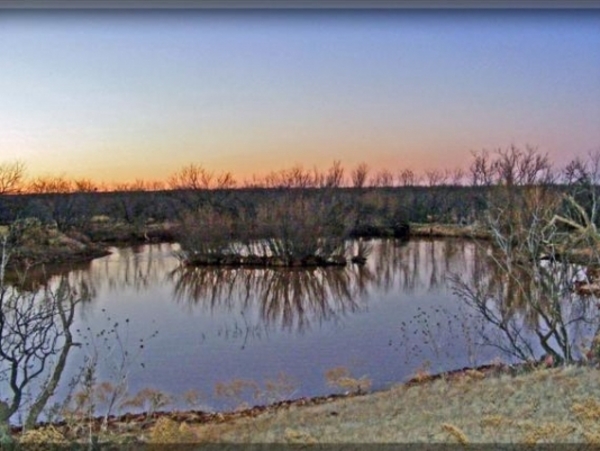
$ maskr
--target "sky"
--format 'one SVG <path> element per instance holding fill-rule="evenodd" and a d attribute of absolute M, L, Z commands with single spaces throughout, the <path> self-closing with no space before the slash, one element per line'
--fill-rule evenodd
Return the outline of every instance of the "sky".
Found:
<path fill-rule="evenodd" d="M 474 151 L 530 145 L 535 146 L 558 166 L 600 148 L 600 10 L 408 10 L 209 10 L 200 8 L 187 10 L 0 10 L 0 162 L 22 161 L 30 176 L 63 175 L 111 183 L 144 179 L 163 180 L 183 166 L 194 162 L 214 171 L 231 171 L 239 179 L 297 165 L 324 169 L 339 159 L 348 170 L 364 160 L 374 170 L 387 169 L 395 173 L 408 167 L 416 172 L 469 166 Z"/>

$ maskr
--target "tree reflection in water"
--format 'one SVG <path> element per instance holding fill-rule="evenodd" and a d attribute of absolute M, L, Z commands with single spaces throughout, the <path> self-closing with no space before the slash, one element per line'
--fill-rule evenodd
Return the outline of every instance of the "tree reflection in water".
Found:
<path fill-rule="evenodd" d="M 311 323 L 332 320 L 348 313 L 364 309 L 369 299 L 400 289 L 404 294 L 443 289 L 451 271 L 461 268 L 468 272 L 479 265 L 481 272 L 486 270 L 475 251 L 477 247 L 473 242 L 457 239 L 423 239 L 408 241 L 389 240 L 372 240 L 373 250 L 365 266 L 351 265 L 344 268 L 309 268 L 295 269 L 283 268 L 251 269 L 216 267 L 182 268 L 171 254 L 177 245 L 164 244 L 115 249 L 112 255 L 72 267 L 58 266 L 39 273 L 38 278 L 28 277 L 39 288 L 51 275 L 67 274 L 73 283 L 85 283 L 92 292 L 108 290 L 117 294 L 131 289 L 138 293 L 155 290 L 166 282 L 173 285 L 173 297 L 175 301 L 222 311 L 255 309 L 264 323 L 272 326 L 279 322 L 283 329 L 302 331 Z"/>
<path fill-rule="evenodd" d="M 542 353 L 552 357 L 555 362 L 570 362 L 582 358 L 598 331 L 600 324 L 595 297 L 578 295 L 572 286 L 583 267 L 563 261 L 552 260 L 529 262 L 514 262 L 507 267 L 489 252 L 477 260 L 488 264 L 478 264 L 470 275 L 454 275 L 451 281 L 456 293 L 481 319 L 487 326 L 481 336 L 483 344 L 495 347 L 507 354 L 523 361 L 539 359 Z"/>
<path fill-rule="evenodd" d="M 136 291 L 151 289 L 158 282 L 164 280 L 164 274 L 174 266 L 175 258 L 164 258 L 172 252 L 173 244 L 157 244 L 155 245 L 144 245 L 122 248 L 116 248 L 111 256 L 97 260 L 97 264 L 88 275 L 98 283 L 107 286 L 110 290 L 115 291 L 132 288 Z"/>
<path fill-rule="evenodd" d="M 80 346 L 73 334 L 72 328 L 76 309 L 79 305 L 90 301 L 93 295 L 86 284 L 74 285 L 63 275 L 53 284 L 46 284 L 34 293 L 5 285 L 0 281 L 0 426 L 20 415 L 24 417 L 24 426 L 32 428 L 58 387 L 67 363 L 67 358 L 73 347 Z"/>
<path fill-rule="evenodd" d="M 279 268 L 257 269 L 206 267 L 188 268 L 179 266 L 169 273 L 168 279 L 173 285 L 174 300 L 193 306 L 200 306 L 215 311 L 253 310 L 259 312 L 261 321 L 268 326 L 279 324 L 285 330 L 304 331 L 312 323 L 334 320 L 348 313 L 364 310 L 371 297 L 401 289 L 403 293 L 437 290 L 442 289 L 452 271 L 461 268 L 472 270 L 475 244 L 464 240 L 418 240 L 410 243 L 393 240 L 375 240 L 373 244 L 373 252 L 365 266 L 351 265 L 344 268 L 319 268 L 299 269 Z"/>
<path fill-rule="evenodd" d="M 387 291 L 399 286 L 406 293 L 421 291 L 437 290 L 446 285 L 447 278 L 454 271 L 461 267 L 463 271 L 470 271 L 476 248 L 475 242 L 463 239 L 416 239 L 408 242 L 393 240 L 378 240 L 371 258 L 372 264 L 373 282 L 378 290 Z"/>
<path fill-rule="evenodd" d="M 277 269 L 238 269 L 213 267 L 204 275 L 197 275 L 205 284 L 218 286 L 200 288 L 205 294 L 191 290 L 187 295 L 193 298 L 206 296 L 209 291 L 214 303 L 218 302 L 226 306 L 228 301 L 217 299 L 231 297 L 228 293 L 242 276 L 254 288 L 267 289 L 273 279 L 279 280 L 271 289 L 287 285 L 310 282 L 305 291 L 309 294 L 313 289 L 317 293 L 344 293 L 366 295 L 373 291 L 388 291 L 399 287 L 405 292 L 437 289 L 444 285 L 449 272 L 472 264 L 475 245 L 468 240 L 454 239 L 421 239 L 408 241 L 388 240 L 372 240 L 373 250 L 365 266 L 350 265 L 337 274 L 328 270 L 337 268 L 316 268 L 281 271 Z M 175 281 L 173 273 L 183 273 L 177 260 L 171 254 L 178 245 L 166 244 L 156 244 L 113 249 L 112 255 L 83 263 L 47 266 L 28 273 L 26 278 L 29 291 L 34 291 L 45 285 L 50 277 L 69 274 L 70 281 L 84 282 L 97 291 L 105 287 L 115 292 L 130 289 L 140 292 L 153 289 L 166 281 Z M 320 283 L 323 287 L 330 286 L 330 290 L 317 289 Z M 329 280 L 319 282 L 325 275 Z M 258 280 L 267 274 L 263 283 Z M 175 293 L 187 291 L 177 288 Z M 304 281 L 301 274 L 307 275 Z"/>
<path fill-rule="evenodd" d="M 236 309 L 244 311 L 254 309 L 259 312 L 261 321 L 267 326 L 279 324 L 283 329 L 301 332 L 309 328 L 311 323 L 328 321 L 351 312 L 359 311 L 365 307 L 365 293 L 374 279 L 373 271 L 365 267 L 292 269 L 276 268 L 262 269 L 198 268 L 179 267 L 170 273 L 170 278 L 173 283 L 174 297 L 177 301 L 206 306 L 210 309 Z"/>

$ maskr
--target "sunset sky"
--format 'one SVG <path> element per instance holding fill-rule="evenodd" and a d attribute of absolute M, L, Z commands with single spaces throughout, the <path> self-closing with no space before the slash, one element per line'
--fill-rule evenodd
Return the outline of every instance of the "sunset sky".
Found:
<path fill-rule="evenodd" d="M 0 162 L 23 161 L 30 176 L 60 174 L 108 182 L 129 181 L 137 178 L 163 179 L 187 163 L 201 164 L 212 171 L 232 171 L 239 179 L 298 164 L 325 168 L 338 158 L 347 169 L 364 160 L 375 170 L 386 168 L 396 173 L 405 167 L 420 171 L 469 165 L 471 151 L 529 144 L 548 154 L 557 167 L 600 147 L 600 10 L 366 10 L 182 10 L 20 11 L 0 9 Z"/>

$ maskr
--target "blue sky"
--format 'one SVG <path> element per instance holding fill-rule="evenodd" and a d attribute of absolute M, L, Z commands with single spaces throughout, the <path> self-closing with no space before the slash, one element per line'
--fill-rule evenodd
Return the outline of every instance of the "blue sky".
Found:
<path fill-rule="evenodd" d="M 468 166 L 471 151 L 529 144 L 537 146 L 559 166 L 600 146 L 600 10 L 505 11 L 493 10 L 345 10 L 216 11 L 200 10 L 0 11 L 0 161 L 23 160 L 32 176 L 61 173 L 111 182 L 138 178 L 161 179 L 187 163 L 200 163 L 215 171 L 229 170 L 241 177 L 296 165 L 326 167 L 339 158 L 348 168 L 364 160 L 374 169 L 386 168 L 396 172 L 406 167 L 419 171 Z"/>

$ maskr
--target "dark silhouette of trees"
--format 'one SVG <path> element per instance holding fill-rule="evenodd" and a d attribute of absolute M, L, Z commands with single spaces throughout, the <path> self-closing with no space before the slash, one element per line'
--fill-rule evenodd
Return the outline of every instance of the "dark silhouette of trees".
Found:
<path fill-rule="evenodd" d="M 25 165 L 21 162 L 14 162 L 12 163 L 4 163 L 0 164 L 0 195 L 13 194 L 19 193 L 23 189 L 23 185 L 25 174 Z"/>
<path fill-rule="evenodd" d="M 368 165 L 363 162 L 358 165 L 357 167 L 352 170 L 351 174 L 352 186 L 355 188 L 362 188 L 366 185 L 368 177 L 369 169 Z"/>

